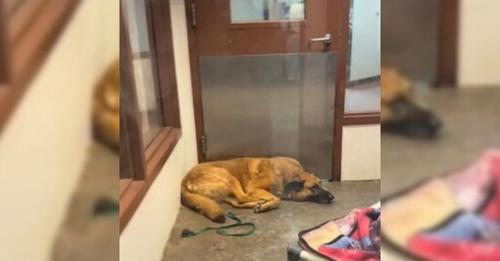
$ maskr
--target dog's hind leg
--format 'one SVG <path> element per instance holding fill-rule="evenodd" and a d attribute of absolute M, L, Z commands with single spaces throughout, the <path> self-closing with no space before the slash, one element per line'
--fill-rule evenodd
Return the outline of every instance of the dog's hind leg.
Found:
<path fill-rule="evenodd" d="M 187 191 L 186 189 L 182 189 L 181 196 L 181 200 L 182 204 L 204 215 L 211 220 L 218 223 L 224 223 L 225 221 L 224 211 L 217 202 L 205 196 Z"/>
<path fill-rule="evenodd" d="M 235 180 L 234 184 L 232 184 L 230 189 L 235 198 L 236 198 L 237 202 L 241 204 L 242 203 L 257 202 L 262 202 L 262 199 L 255 197 L 253 197 L 244 192 L 239 182 L 235 178 Z"/>
<path fill-rule="evenodd" d="M 258 213 L 273 209 L 278 208 L 281 202 L 281 199 L 277 197 L 273 194 L 266 190 L 262 189 L 253 189 L 249 191 L 249 195 L 253 197 L 257 197 L 265 201 L 260 204 L 259 204 L 254 208 L 254 212 Z"/>
<path fill-rule="evenodd" d="M 261 201 L 254 201 L 242 203 L 238 202 L 238 200 L 234 198 L 226 198 L 225 201 L 231 205 L 236 208 L 254 208 L 260 204 L 263 202 Z"/>
<path fill-rule="evenodd" d="M 212 173 L 217 172 L 217 175 L 222 176 L 223 176 L 229 186 L 229 190 L 230 194 L 234 196 L 236 200 L 239 205 L 246 203 L 253 202 L 262 202 L 262 200 L 258 198 L 250 196 L 244 191 L 238 179 L 233 176 L 230 172 L 222 168 L 215 168 L 211 169 Z M 227 202 L 231 204 L 230 200 Z"/>
<path fill-rule="evenodd" d="M 234 198 L 226 198 L 225 201 L 230 204 L 234 207 L 239 208 L 254 208 L 261 204 L 262 204 L 266 201 L 265 200 L 249 196 L 245 194 L 243 194 L 238 197 Z"/>

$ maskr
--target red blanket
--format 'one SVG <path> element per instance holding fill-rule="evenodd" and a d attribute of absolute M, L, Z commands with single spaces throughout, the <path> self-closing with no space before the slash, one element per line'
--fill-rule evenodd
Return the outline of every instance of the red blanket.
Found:
<path fill-rule="evenodd" d="M 486 261 L 500 260 L 500 151 L 489 151 L 476 163 L 461 171 L 429 180 L 406 192 L 383 202 L 384 215 L 383 219 L 384 225 L 382 231 L 383 237 L 392 245 L 416 257 L 428 260 L 453 261 L 458 260 L 473 261 L 477 260 Z"/>
<path fill-rule="evenodd" d="M 364 208 L 362 209 L 354 209 L 348 215 L 343 218 L 329 221 L 317 227 L 303 231 L 299 235 L 300 242 L 302 246 L 318 254 L 331 260 L 353 261 L 362 260 L 380 260 L 380 209 L 376 208 Z"/>

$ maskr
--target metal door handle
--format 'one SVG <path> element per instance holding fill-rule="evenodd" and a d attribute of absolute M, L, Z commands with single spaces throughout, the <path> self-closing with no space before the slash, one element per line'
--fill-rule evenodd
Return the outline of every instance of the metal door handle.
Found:
<path fill-rule="evenodd" d="M 330 33 L 326 33 L 324 37 L 312 38 L 308 41 L 313 42 L 322 42 L 326 45 L 331 44 L 332 42 L 332 35 Z"/>

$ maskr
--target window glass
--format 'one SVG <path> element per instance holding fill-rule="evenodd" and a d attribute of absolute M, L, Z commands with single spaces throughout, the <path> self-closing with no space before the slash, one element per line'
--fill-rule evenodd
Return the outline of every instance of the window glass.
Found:
<path fill-rule="evenodd" d="M 127 0 L 124 5 L 126 16 L 126 24 L 129 34 L 129 38 L 133 61 L 134 78 L 139 110 L 141 117 L 142 130 L 144 146 L 149 145 L 153 139 L 164 126 L 160 92 L 156 70 L 156 62 L 154 58 L 153 46 L 149 33 L 146 9 L 146 1 Z"/>
<path fill-rule="evenodd" d="M 257 22 L 287 20 L 303 20 L 305 16 L 304 13 L 304 0 L 231 0 L 231 18 L 233 23 Z"/>
<path fill-rule="evenodd" d="M 346 87 L 345 96 L 345 113 L 371 113 L 380 111 L 380 11 L 380 0 L 372 0 L 368 1 L 362 0 L 352 0 L 350 14 L 350 38 L 348 70 L 349 82 Z"/>

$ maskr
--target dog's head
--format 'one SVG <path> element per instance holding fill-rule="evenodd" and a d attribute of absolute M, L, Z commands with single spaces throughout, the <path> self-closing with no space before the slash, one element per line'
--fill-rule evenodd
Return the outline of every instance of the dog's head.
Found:
<path fill-rule="evenodd" d="M 325 204 L 331 203 L 334 197 L 328 190 L 321 186 L 321 180 L 316 177 L 312 174 L 305 172 L 301 172 L 299 176 L 301 180 L 296 180 L 290 182 L 284 186 L 284 191 L 282 197 L 284 199 L 298 201 L 310 201 Z"/>
<path fill-rule="evenodd" d="M 410 82 L 396 71 L 389 68 L 383 68 L 381 84 L 382 91 L 381 96 L 381 111 L 382 127 L 383 131 L 406 135 L 411 137 L 432 138 L 438 134 L 441 127 L 441 122 L 439 118 L 430 111 L 418 106 L 411 98 L 411 89 Z"/>

